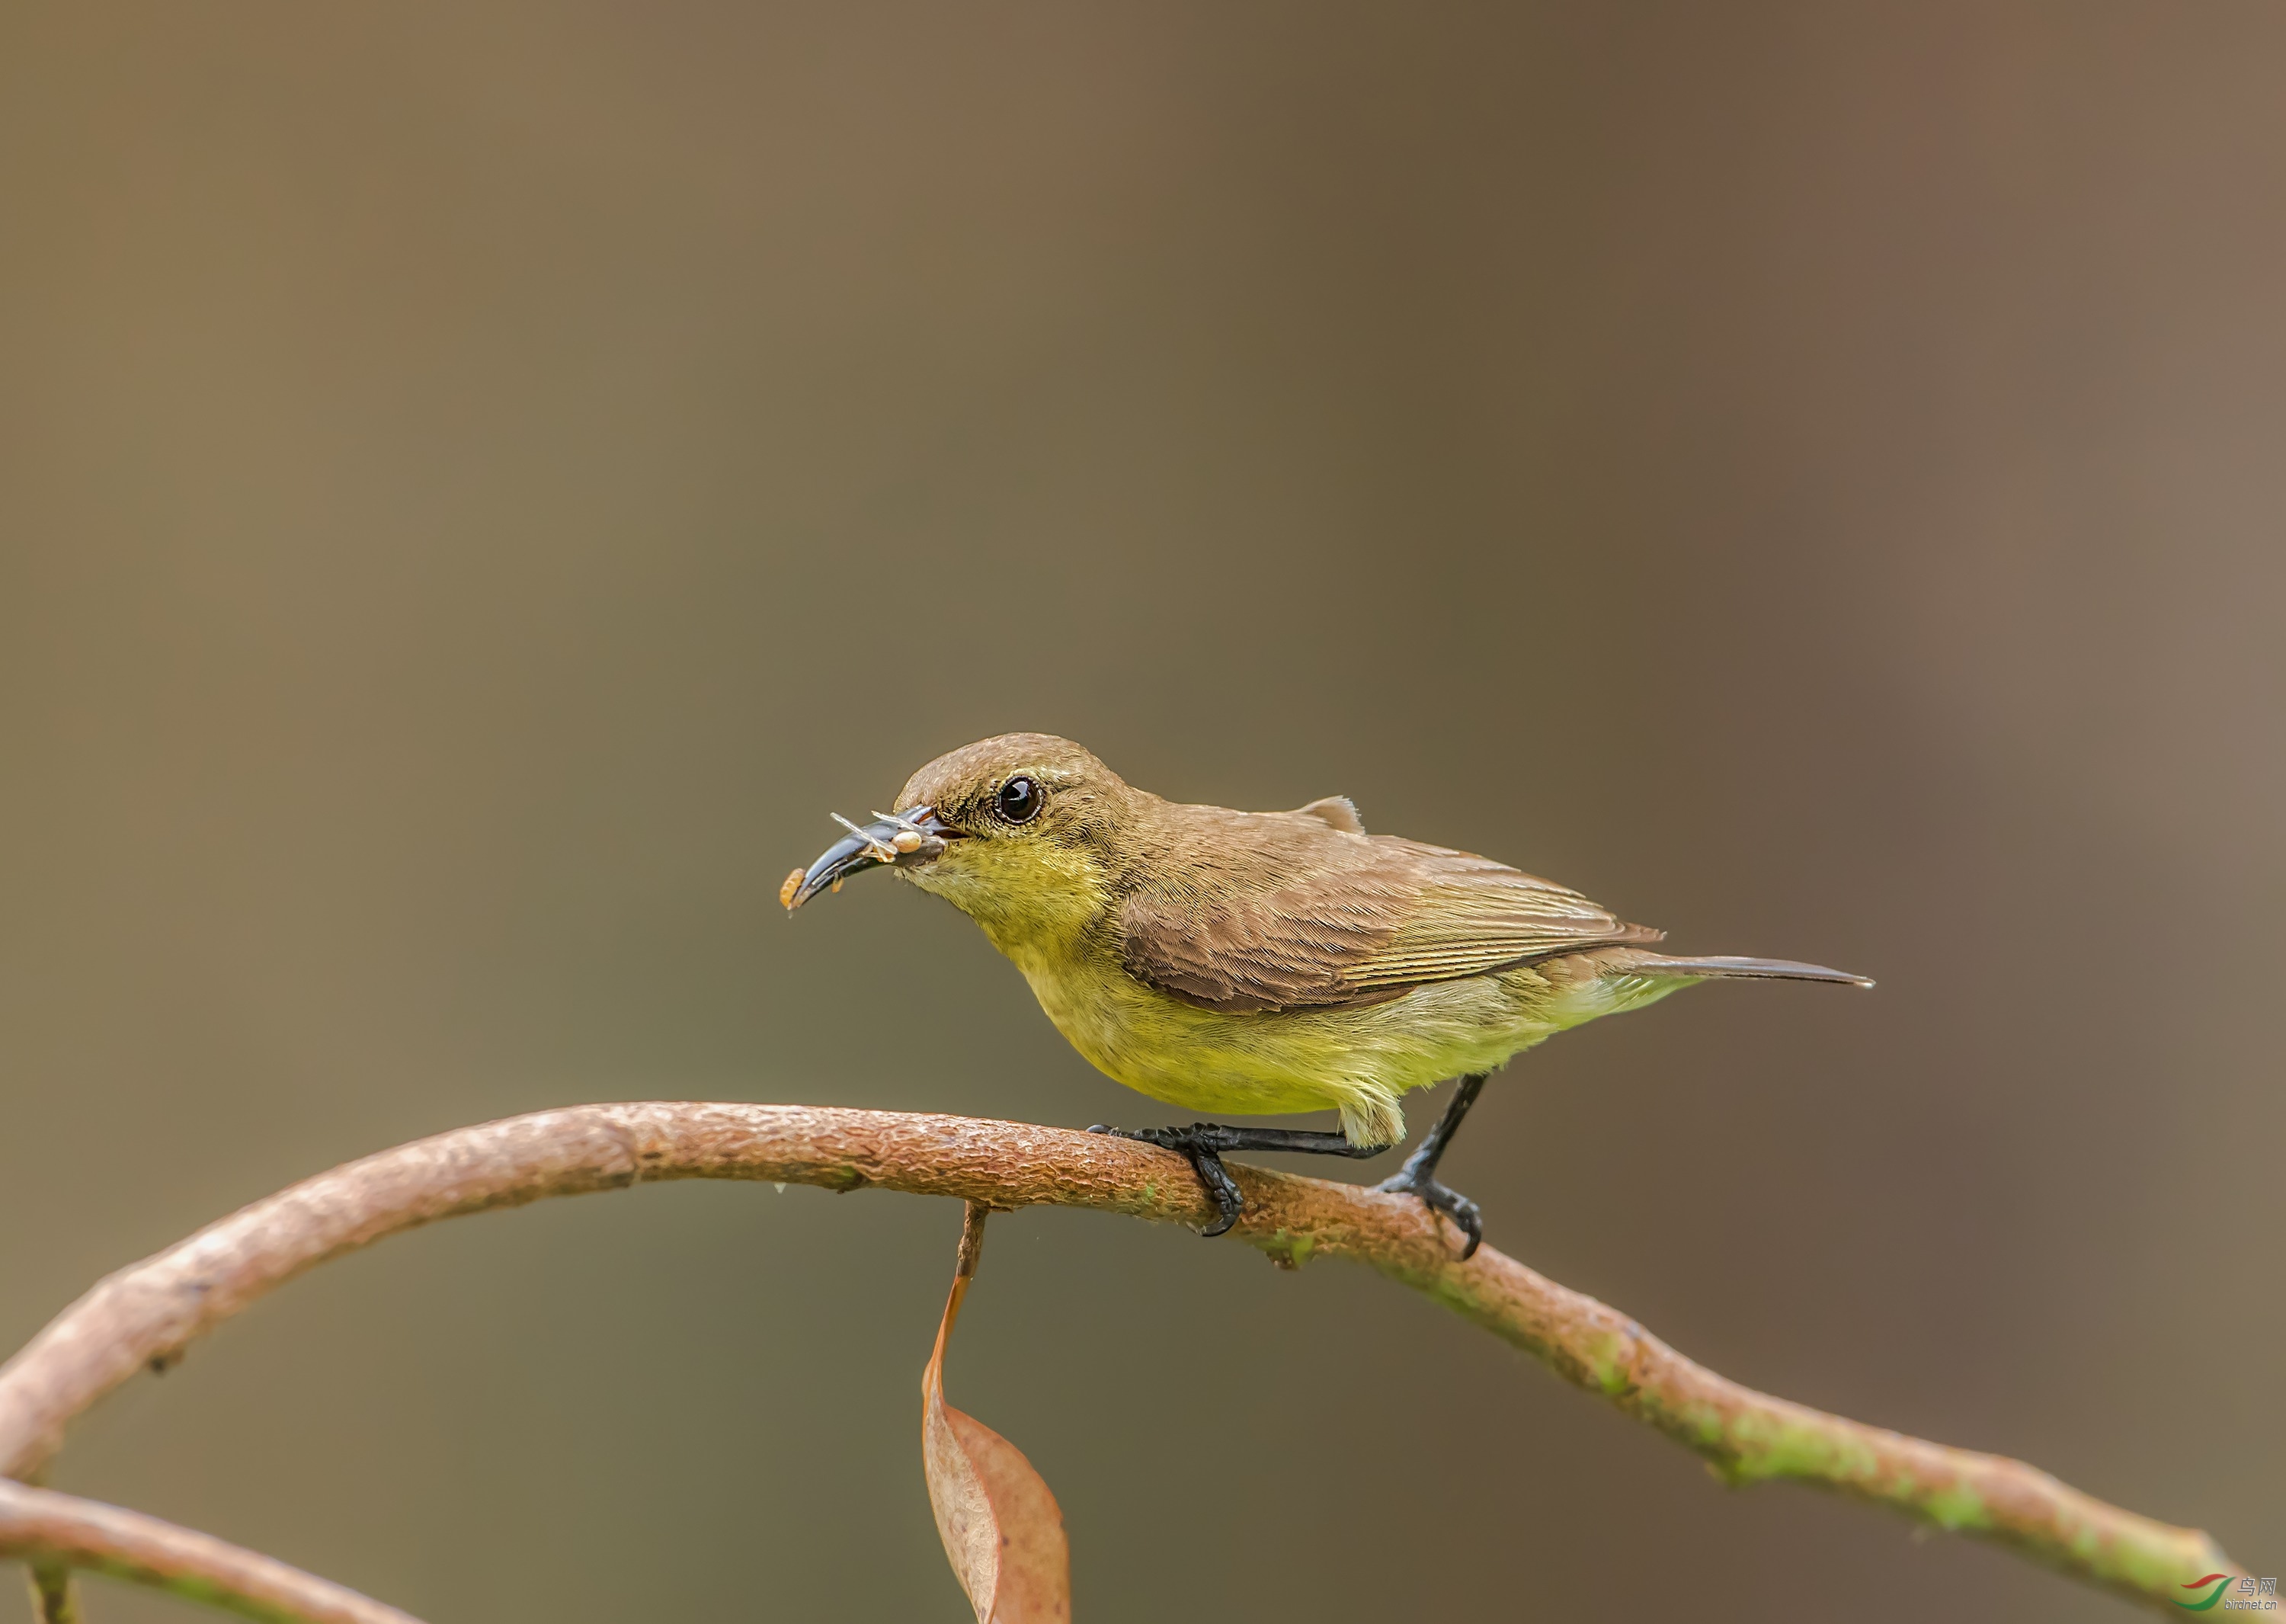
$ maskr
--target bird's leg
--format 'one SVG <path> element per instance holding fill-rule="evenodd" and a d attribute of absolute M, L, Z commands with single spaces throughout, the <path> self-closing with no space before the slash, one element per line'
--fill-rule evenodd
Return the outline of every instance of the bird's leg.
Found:
<path fill-rule="evenodd" d="M 1377 1186 L 1381 1191 L 1417 1194 L 1431 1210 L 1449 1215 L 1468 1237 L 1461 1257 L 1465 1262 L 1480 1246 L 1483 1232 L 1481 1213 L 1478 1204 L 1435 1179 L 1436 1168 L 1486 1080 L 1486 1073 L 1462 1076 L 1446 1111 L 1399 1172 Z"/>
<path fill-rule="evenodd" d="M 1218 1209 L 1218 1219 L 1200 1233 L 1208 1238 L 1227 1233 L 1242 1212 L 1243 1196 L 1220 1161 L 1222 1153 L 1236 1151 L 1276 1151 L 1365 1158 L 1391 1148 L 1389 1145 L 1356 1146 L 1339 1131 L 1253 1128 L 1201 1123 L 1186 1128 L 1122 1129 L 1097 1123 L 1089 1131 L 1131 1139 L 1185 1155 Z"/>

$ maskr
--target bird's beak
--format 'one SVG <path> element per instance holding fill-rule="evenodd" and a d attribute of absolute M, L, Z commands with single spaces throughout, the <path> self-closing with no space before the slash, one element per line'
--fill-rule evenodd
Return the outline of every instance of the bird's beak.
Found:
<path fill-rule="evenodd" d="M 861 826 L 834 813 L 836 820 L 850 832 L 807 868 L 792 871 L 781 888 L 780 901 L 791 912 L 824 889 L 834 888 L 847 876 L 876 866 L 915 867 L 934 860 L 964 833 L 940 819 L 930 806 L 919 805 L 895 815 L 875 814 L 875 822 Z"/>

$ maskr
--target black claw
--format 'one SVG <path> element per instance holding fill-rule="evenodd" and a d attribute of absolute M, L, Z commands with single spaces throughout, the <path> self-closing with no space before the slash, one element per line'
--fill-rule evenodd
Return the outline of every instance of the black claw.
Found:
<path fill-rule="evenodd" d="M 1104 1124 L 1092 1125 L 1089 1131 L 1123 1137 L 1185 1155 L 1218 1209 L 1218 1219 L 1199 1233 L 1207 1237 L 1221 1235 L 1235 1225 L 1243 1210 L 1243 1195 L 1219 1158 L 1224 1152 L 1245 1150 L 1267 1150 L 1294 1153 L 1334 1155 L 1354 1158 L 1378 1155 L 1390 1146 L 1352 1146 L 1342 1133 L 1310 1131 L 1245 1128 L 1197 1122 L 1187 1127 L 1124 1129 Z"/>
<path fill-rule="evenodd" d="M 1243 1195 L 1216 1154 L 1210 1150 L 1194 1150 L 1187 1153 L 1191 1164 L 1218 1208 L 1218 1218 L 1199 1232 L 1202 1238 L 1215 1238 L 1228 1232 L 1237 1222 L 1243 1210 Z"/>
<path fill-rule="evenodd" d="M 1483 1238 L 1483 1221 L 1480 1209 L 1473 1201 L 1441 1185 L 1436 1185 L 1426 1197 L 1431 1204 L 1446 1211 L 1466 1235 L 1467 1239 L 1460 1255 L 1460 1260 L 1464 1262 L 1470 1259 L 1480 1247 Z"/>
<path fill-rule="evenodd" d="M 1092 1125 L 1090 1131 L 1125 1138 L 1185 1155 L 1218 1210 L 1218 1218 L 1199 1232 L 1203 1238 L 1213 1238 L 1226 1233 L 1236 1224 L 1243 1210 L 1243 1195 L 1220 1160 L 1218 1151 L 1226 1147 L 1221 1137 L 1239 1131 L 1217 1128 L 1215 1124 L 1197 1123 L 1189 1128 L 1123 1129 L 1103 1124 Z"/>
<path fill-rule="evenodd" d="M 1459 1260 L 1467 1261 L 1478 1250 L 1483 1239 L 1482 1210 L 1475 1202 L 1434 1179 L 1417 1174 L 1409 1167 L 1376 1186 L 1383 1193 L 1407 1194 L 1417 1196 L 1433 1212 L 1441 1212 L 1451 1218 L 1467 1238 Z"/>
<path fill-rule="evenodd" d="M 1470 1259 L 1481 1245 L 1483 1229 L 1481 1210 L 1474 1202 L 1435 1179 L 1435 1171 L 1452 1139 L 1479 1093 L 1486 1076 L 1479 1073 L 1461 1078 L 1446 1110 L 1398 1173 L 1376 1186 L 1381 1192 L 1416 1194 L 1431 1211 L 1448 1215 L 1467 1238 L 1460 1260 Z"/>

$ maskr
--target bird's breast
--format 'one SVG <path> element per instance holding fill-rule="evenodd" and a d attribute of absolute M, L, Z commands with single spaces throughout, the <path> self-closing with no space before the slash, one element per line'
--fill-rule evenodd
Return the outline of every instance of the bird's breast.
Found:
<path fill-rule="evenodd" d="M 1154 1005 L 1175 1002 L 1137 981 L 1117 966 L 1092 963 L 1080 955 L 1043 954 L 1011 955 L 1025 974 L 1044 1012 L 1068 1042 L 1093 1064 L 1118 1080 L 1127 1083 L 1138 1055 L 1171 1045 L 1177 1038 L 1165 1013 Z"/>

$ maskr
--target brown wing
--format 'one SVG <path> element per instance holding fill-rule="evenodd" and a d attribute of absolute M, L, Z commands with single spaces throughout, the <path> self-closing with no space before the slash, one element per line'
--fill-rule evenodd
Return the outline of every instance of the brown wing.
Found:
<path fill-rule="evenodd" d="M 1168 850 L 1139 883 L 1119 914 L 1123 959 L 1131 974 L 1189 1003 L 1227 1011 L 1274 1010 L 1382 1001 L 1423 983 L 1479 974 L 1548 955 L 1595 946 L 1659 940 L 1662 933 L 1624 922 L 1579 894 L 1478 856 L 1388 837 L 1365 837 L 1313 824 L 1297 834 L 1296 816 L 1225 814 L 1184 851 Z M 1250 850 L 1233 851 L 1226 841 L 1249 836 Z"/>

